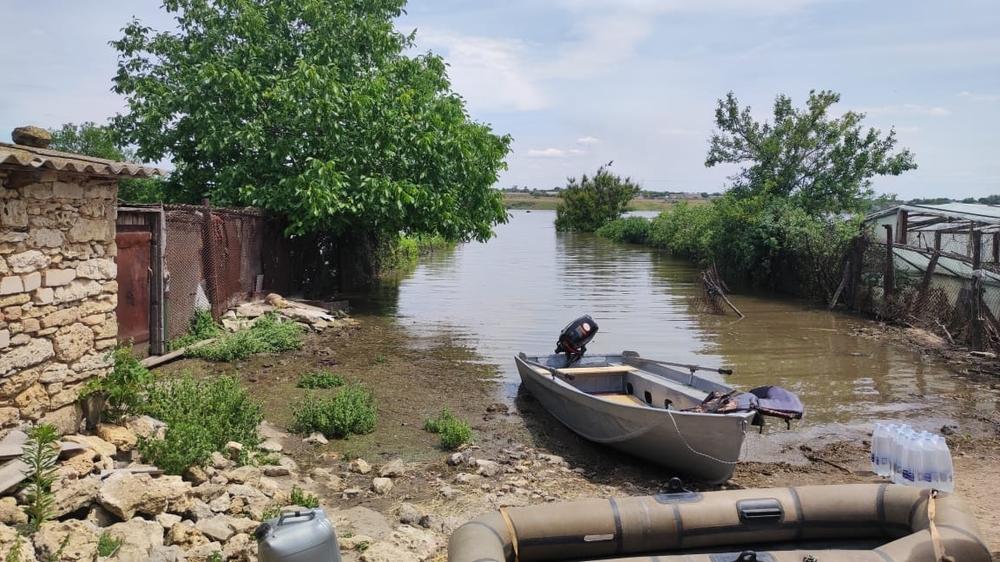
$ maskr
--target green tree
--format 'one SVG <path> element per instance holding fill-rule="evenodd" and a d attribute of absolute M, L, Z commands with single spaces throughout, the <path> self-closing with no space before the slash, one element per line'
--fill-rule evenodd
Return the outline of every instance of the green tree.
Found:
<path fill-rule="evenodd" d="M 743 167 L 732 179 L 731 193 L 736 197 L 769 196 L 795 199 L 795 204 L 812 215 L 862 210 L 872 194 L 871 177 L 883 175 L 897 175 L 917 167 L 912 153 L 906 149 L 894 153 L 897 140 L 893 129 L 884 135 L 873 127 L 865 130 L 861 124 L 865 114 L 849 111 L 838 117 L 829 116 L 829 108 L 840 100 L 840 95 L 830 91 L 811 91 L 805 108 L 794 108 L 789 96 L 779 95 L 774 102 L 772 122 L 759 122 L 752 117 L 750 107 L 742 107 L 732 92 L 719 101 L 715 114 L 716 131 L 711 138 L 705 166 L 711 167 L 720 164 L 739 164 Z"/>
<path fill-rule="evenodd" d="M 219 205 L 254 205 L 287 216 L 290 234 L 321 233 L 352 236 L 398 236 L 400 232 L 436 234 L 452 240 L 490 238 L 494 224 L 507 220 L 501 194 L 491 188 L 504 166 L 511 138 L 494 134 L 488 125 L 471 121 L 461 97 L 451 90 L 444 61 L 432 53 L 410 56 L 415 36 L 395 32 L 392 21 L 402 13 L 405 0 L 164 0 L 164 8 L 175 17 L 174 30 L 155 31 L 136 20 L 125 26 L 123 38 L 112 43 L 120 55 L 114 90 L 126 97 L 129 111 L 113 120 L 117 131 L 148 160 L 171 157 L 176 167 L 167 182 L 189 200 L 207 197 Z"/>
<path fill-rule="evenodd" d="M 562 192 L 562 201 L 557 208 L 556 229 L 562 231 L 572 230 L 588 232 L 592 232 L 619 217 L 625 212 L 629 203 L 640 191 L 640 187 L 629 178 L 616 175 L 610 172 L 606 166 L 602 166 L 593 177 L 583 176 L 578 182 L 576 178 L 570 178 L 566 187 Z"/>
<path fill-rule="evenodd" d="M 64 124 L 58 129 L 49 129 L 52 139 L 50 149 L 69 152 L 115 161 L 136 161 L 137 157 L 134 151 L 120 145 L 117 136 L 110 126 L 97 124 L 93 122 L 85 122 L 80 124 L 68 123 Z M 163 202 L 165 197 L 162 180 L 155 178 L 143 178 L 139 179 L 123 179 L 119 181 L 119 200 L 135 203 L 150 203 Z"/>

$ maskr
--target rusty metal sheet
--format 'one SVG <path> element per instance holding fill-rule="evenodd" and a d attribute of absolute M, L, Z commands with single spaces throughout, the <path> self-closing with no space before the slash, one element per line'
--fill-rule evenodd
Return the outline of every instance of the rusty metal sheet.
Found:
<path fill-rule="evenodd" d="M 118 304 L 116 311 L 119 329 L 118 338 L 121 342 L 143 343 L 148 341 L 150 336 L 150 276 L 152 241 L 152 232 L 145 231 L 121 231 L 116 234 L 118 272 L 117 279 L 119 289 Z"/>

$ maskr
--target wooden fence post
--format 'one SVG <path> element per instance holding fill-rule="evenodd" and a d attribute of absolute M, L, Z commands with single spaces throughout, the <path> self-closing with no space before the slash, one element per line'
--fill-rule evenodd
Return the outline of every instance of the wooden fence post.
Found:
<path fill-rule="evenodd" d="M 972 266 L 973 270 L 981 269 L 982 232 L 975 229 L 972 233 Z"/>
<path fill-rule="evenodd" d="M 981 270 L 973 271 L 970 304 L 970 345 L 974 351 L 980 351 L 984 350 L 984 325 L 981 308 L 983 287 L 982 274 Z"/>
<path fill-rule="evenodd" d="M 211 203 L 206 197 L 202 200 L 203 228 L 203 274 L 207 296 L 209 301 L 211 314 L 217 320 L 222 312 L 218 310 L 218 290 L 217 283 L 218 273 L 215 262 L 217 254 L 215 241 Z"/>
<path fill-rule="evenodd" d="M 899 210 L 897 214 L 896 235 L 896 242 L 902 245 L 906 245 L 908 233 L 908 212 L 905 210 Z"/>
<path fill-rule="evenodd" d="M 942 235 L 940 230 L 934 232 L 934 250 L 939 253 L 941 249 Z"/>
<path fill-rule="evenodd" d="M 883 280 L 883 289 L 884 299 L 887 301 L 892 298 L 894 291 L 894 258 L 893 229 L 892 225 L 884 225 L 886 232 L 886 261 Z"/>

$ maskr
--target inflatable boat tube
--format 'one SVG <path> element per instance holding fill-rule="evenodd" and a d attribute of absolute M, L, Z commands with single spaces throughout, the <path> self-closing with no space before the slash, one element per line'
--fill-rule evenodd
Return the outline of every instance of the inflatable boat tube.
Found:
<path fill-rule="evenodd" d="M 686 492 L 653 496 L 581 501 L 505 509 L 468 522 L 454 532 L 449 543 L 448 562 L 534 562 L 564 560 L 581 562 L 596 560 L 622 562 L 938 562 L 944 555 L 961 562 L 991 562 L 991 555 L 979 535 L 977 526 L 957 496 L 889 484 L 853 484 L 705 492 Z"/>

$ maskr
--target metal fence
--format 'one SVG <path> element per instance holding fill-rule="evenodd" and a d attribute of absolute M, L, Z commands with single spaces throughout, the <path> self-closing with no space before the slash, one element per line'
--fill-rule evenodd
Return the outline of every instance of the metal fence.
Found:
<path fill-rule="evenodd" d="M 1000 264 L 993 262 L 979 263 L 966 255 L 914 244 L 894 243 L 892 235 L 879 239 L 869 234 L 855 240 L 847 260 L 846 287 L 847 302 L 854 308 L 886 320 L 929 330 L 956 343 L 967 345 L 973 349 L 1000 351 Z"/>

